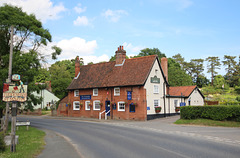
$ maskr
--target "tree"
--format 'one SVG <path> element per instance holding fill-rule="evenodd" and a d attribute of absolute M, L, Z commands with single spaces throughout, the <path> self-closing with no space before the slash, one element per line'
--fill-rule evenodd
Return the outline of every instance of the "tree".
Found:
<path fill-rule="evenodd" d="M 56 65 L 60 67 L 63 66 L 64 66 L 67 72 L 68 70 L 69 74 L 70 72 L 71 78 L 74 78 L 75 74 L 75 59 L 70 59 L 72 60 L 66 60 L 58 61 L 52 65 Z M 80 61 L 80 65 L 84 65 L 83 58 L 79 58 Z"/>
<path fill-rule="evenodd" d="M 2 55 L 7 55 L 9 51 L 10 27 L 10 26 L 14 26 L 14 35 L 15 39 L 14 50 L 19 51 L 21 51 L 23 47 L 27 47 L 29 49 L 27 50 L 32 50 L 38 52 L 40 59 L 44 59 L 44 56 L 43 56 L 37 51 L 40 46 L 47 46 L 47 42 L 51 42 L 52 38 L 51 34 L 48 30 L 43 28 L 42 23 L 38 20 L 36 19 L 35 15 L 32 14 L 28 15 L 27 13 L 23 12 L 21 8 L 15 7 L 9 5 L 5 5 L 2 7 L 0 7 L 0 44 L 0 62 Z M 57 55 L 60 55 L 61 51 L 61 49 L 56 46 L 52 46 L 53 51 L 51 55 L 52 55 L 52 59 L 56 59 Z M 25 45 L 26 41 L 28 43 Z M 31 43 L 31 45 L 28 44 Z"/>
<path fill-rule="evenodd" d="M 215 76 L 214 80 L 214 84 L 213 84 L 215 88 L 219 88 L 219 89 L 224 87 L 225 86 L 226 86 L 225 80 L 223 76 L 222 75 L 219 75 Z"/>
<path fill-rule="evenodd" d="M 199 77 L 200 75 L 203 76 L 202 72 L 204 71 L 203 64 L 204 60 L 202 59 L 191 59 L 190 63 L 192 63 L 189 65 L 192 65 L 191 71 L 193 72 L 190 74 L 193 74 L 193 82 L 198 86 L 200 86 L 200 79 Z"/>
<path fill-rule="evenodd" d="M 168 81 L 171 86 L 188 86 L 193 84 L 191 77 L 183 70 L 181 68 L 180 64 L 176 62 L 175 61 L 174 59 L 170 58 L 168 58 Z"/>
<path fill-rule="evenodd" d="M 173 56 L 172 55 L 172 59 L 174 59 L 177 63 L 181 64 L 180 65 L 182 69 L 184 65 L 184 58 L 180 55 L 182 54 L 177 53 L 179 54 L 177 54 Z"/>
<path fill-rule="evenodd" d="M 12 72 L 16 73 L 21 75 L 21 81 L 28 83 L 28 99 L 26 103 L 28 108 L 32 109 L 32 103 L 36 105 L 39 101 L 39 98 L 34 98 L 34 96 L 30 93 L 39 89 L 35 84 L 34 80 L 34 76 L 38 75 L 39 68 L 41 67 L 40 60 L 44 60 L 44 56 L 37 51 L 40 46 L 46 46 L 51 40 L 51 35 L 48 30 L 43 28 L 42 23 L 36 19 L 36 17 L 32 14 L 28 15 L 27 13 L 23 12 L 21 8 L 15 7 L 9 5 L 5 5 L 0 8 L 0 84 L 3 85 L 3 83 L 6 79 L 8 75 L 9 55 L 10 41 L 9 43 L 10 37 L 10 26 L 14 26 L 14 38 L 13 59 L 13 63 Z M 53 47 L 54 52 L 52 54 L 53 59 L 62 52 L 58 47 Z M 0 98 L 2 98 L 2 85 L 0 88 L 0 94 L 1 94 Z M 28 49 L 23 52 L 23 48 L 27 47 Z"/>
<path fill-rule="evenodd" d="M 70 83 L 71 83 L 72 79 L 72 77 L 69 71 L 67 71 L 67 67 L 63 64 L 53 64 L 49 69 L 51 75 L 51 79 L 52 89 L 53 92 L 57 97 L 62 98 L 67 94 L 67 88 Z"/>
<path fill-rule="evenodd" d="M 145 56 L 154 55 L 158 55 L 159 59 L 163 58 L 161 57 L 165 57 L 167 56 L 163 53 L 157 48 L 151 48 L 153 49 L 149 48 L 144 48 L 146 49 L 142 49 L 140 53 L 139 52 L 138 56 Z"/>
<path fill-rule="evenodd" d="M 227 67 L 225 69 L 227 72 L 225 76 L 226 81 L 232 88 L 234 85 L 233 80 L 234 76 L 233 75 L 236 70 L 237 62 L 235 60 L 236 56 L 234 56 L 224 55 L 224 61 L 222 61 L 223 65 Z"/>
<path fill-rule="evenodd" d="M 217 74 L 216 69 L 220 69 L 221 62 L 220 64 L 219 60 L 221 60 L 217 57 L 209 57 L 205 59 L 208 63 L 207 65 L 208 71 L 206 72 L 211 73 L 211 84 L 213 87 L 213 81 L 216 74 Z"/>

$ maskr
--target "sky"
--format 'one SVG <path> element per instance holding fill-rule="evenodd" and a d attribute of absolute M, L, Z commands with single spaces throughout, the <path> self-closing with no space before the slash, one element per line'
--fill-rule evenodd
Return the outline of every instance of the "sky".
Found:
<path fill-rule="evenodd" d="M 191 59 L 205 59 L 210 56 L 217 56 L 223 61 L 223 55 L 240 56 L 240 0 L 100 0 L 25 0 L 0 0 L 0 7 L 5 3 L 17 6 L 22 8 L 24 12 L 35 14 L 38 20 L 42 22 L 44 28 L 49 30 L 52 36 L 52 41 L 46 48 L 42 48 L 43 54 L 49 54 L 51 46 L 56 45 L 62 49 L 62 53 L 57 60 L 73 59 L 78 55 L 84 59 L 84 64 L 91 62 L 96 63 L 103 61 L 109 61 L 119 46 L 123 44 L 128 56 L 133 56 L 138 54 L 143 48 L 157 48 L 169 58 L 180 53 L 188 63 Z M 225 74 L 223 65 L 219 71 L 220 74 Z M 205 61 L 205 70 L 207 69 Z"/>

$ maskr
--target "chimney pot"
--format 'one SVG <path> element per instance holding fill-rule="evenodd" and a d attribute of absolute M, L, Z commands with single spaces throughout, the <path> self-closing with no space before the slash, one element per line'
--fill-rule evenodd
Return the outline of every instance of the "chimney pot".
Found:
<path fill-rule="evenodd" d="M 117 54 L 115 54 L 116 60 L 116 65 L 122 64 L 126 57 L 126 52 L 127 51 L 123 50 L 123 46 L 120 45 L 118 48 L 118 51 L 114 52 Z"/>

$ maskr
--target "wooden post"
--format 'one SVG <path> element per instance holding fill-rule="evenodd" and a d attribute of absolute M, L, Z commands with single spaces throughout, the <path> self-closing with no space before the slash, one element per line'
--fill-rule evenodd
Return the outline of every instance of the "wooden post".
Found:
<path fill-rule="evenodd" d="M 8 83 L 12 82 L 11 81 L 12 69 L 12 65 L 13 49 L 13 34 L 14 28 L 15 27 L 11 26 L 11 30 L 10 39 L 11 40 L 10 49 L 9 63 L 8 78 L 6 81 Z M 8 123 L 9 113 L 8 115 L 9 111 L 9 104 L 11 103 L 7 102 L 6 105 L 5 121 L 4 124 L 3 132 L 6 133 L 8 129 Z"/>
<path fill-rule="evenodd" d="M 17 109 L 16 111 L 17 107 L 17 103 L 16 105 L 17 102 L 13 102 L 12 105 L 12 115 L 11 130 L 11 152 L 16 152 L 16 144 L 15 140 L 16 126 L 16 121 Z"/>

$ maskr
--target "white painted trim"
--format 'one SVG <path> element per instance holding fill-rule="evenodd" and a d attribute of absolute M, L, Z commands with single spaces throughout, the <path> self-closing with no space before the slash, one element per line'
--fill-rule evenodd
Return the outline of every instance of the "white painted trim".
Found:
<path fill-rule="evenodd" d="M 80 110 L 80 102 L 78 101 L 74 101 L 73 104 L 73 110 Z M 76 106 L 75 103 L 78 103 L 79 104 L 79 108 L 74 107 Z"/>
<path fill-rule="evenodd" d="M 85 101 L 85 110 L 88 111 L 90 110 L 90 106 L 86 106 L 91 103 L 89 102 L 91 101 Z M 88 107 L 89 107 L 89 108 L 88 109 Z"/>
<path fill-rule="evenodd" d="M 120 89 L 121 91 L 120 87 L 115 87 L 114 90 L 114 96 L 120 96 Z M 115 93 L 115 89 L 116 89 L 119 88 L 119 94 L 117 93 Z"/>
<path fill-rule="evenodd" d="M 77 76 L 73 78 L 76 79 L 79 77 L 80 73 L 80 71 Z"/>
<path fill-rule="evenodd" d="M 155 94 L 159 94 L 159 85 L 155 85 L 157 84 L 153 85 L 153 93 Z M 155 93 L 155 86 L 157 86 L 157 91 Z"/>
<path fill-rule="evenodd" d="M 93 96 L 98 96 L 98 88 L 94 88 L 96 89 L 93 89 Z M 97 90 L 97 94 L 94 94 L 94 90 Z"/>
<path fill-rule="evenodd" d="M 75 90 L 74 91 L 74 97 L 78 97 L 79 95 L 79 90 Z M 76 95 L 76 92 L 78 91 L 78 95 Z"/>
<path fill-rule="evenodd" d="M 98 110 L 99 112 L 101 108 L 100 104 L 100 101 L 99 100 L 95 100 L 94 102 L 93 100 L 93 110 Z M 97 102 L 99 102 L 99 109 L 96 109 L 95 104 Z"/>
<path fill-rule="evenodd" d="M 125 102 L 121 101 L 119 102 L 118 103 L 118 111 L 125 111 L 126 107 Z M 124 106 L 124 109 L 120 109 L 119 106 L 120 102 L 122 104 L 123 102 Z"/>
<path fill-rule="evenodd" d="M 117 64 L 114 66 L 123 66 L 124 65 L 125 59 L 124 59 L 122 63 L 123 64 Z"/>

